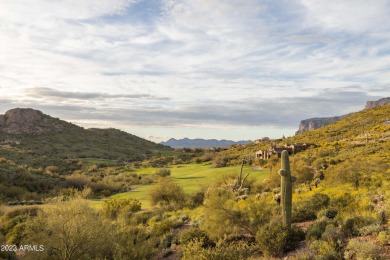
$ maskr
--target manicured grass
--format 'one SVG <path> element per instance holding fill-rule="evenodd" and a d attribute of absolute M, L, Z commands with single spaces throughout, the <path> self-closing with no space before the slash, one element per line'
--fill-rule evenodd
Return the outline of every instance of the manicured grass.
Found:
<path fill-rule="evenodd" d="M 203 164 L 189 164 L 175 165 L 169 168 L 171 171 L 171 176 L 177 184 L 181 186 L 186 193 L 192 194 L 198 192 L 203 187 L 207 187 L 216 180 L 221 179 L 223 175 L 227 175 L 231 174 L 238 175 L 240 171 L 240 166 L 217 168 L 213 168 L 208 162 Z M 155 184 L 149 184 L 147 185 L 137 185 L 133 191 L 112 195 L 110 198 L 135 198 L 141 201 L 143 209 L 151 206 L 149 199 L 149 193 L 151 189 Z M 245 176 L 250 173 L 248 179 L 255 179 L 262 180 L 268 178 L 268 171 L 255 170 L 250 167 L 246 166 L 243 171 L 243 175 Z M 143 168 L 135 170 L 135 173 L 140 174 L 153 174 L 156 170 L 156 168 Z"/>
<path fill-rule="evenodd" d="M 106 159 L 92 158 L 81 158 L 83 159 L 79 159 L 83 161 L 83 163 L 92 164 L 106 164 L 108 166 L 113 166 L 117 164 L 117 161 L 113 160 Z"/>

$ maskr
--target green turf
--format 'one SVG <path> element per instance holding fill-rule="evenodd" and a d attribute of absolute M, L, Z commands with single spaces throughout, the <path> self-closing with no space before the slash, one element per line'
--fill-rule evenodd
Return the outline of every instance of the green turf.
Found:
<path fill-rule="evenodd" d="M 83 163 L 92 164 L 106 164 L 108 166 L 113 166 L 117 164 L 117 161 L 113 160 L 106 159 L 92 158 L 81 158 L 80 160 L 84 161 L 83 162 Z"/>
<path fill-rule="evenodd" d="M 214 168 L 208 163 L 203 164 L 189 164 L 175 165 L 171 167 L 171 176 L 177 184 L 181 186 L 185 192 L 191 194 L 195 193 L 205 186 L 209 186 L 212 182 L 222 178 L 223 175 L 236 174 L 238 175 L 240 170 L 240 166 L 218 168 Z M 151 206 L 149 199 L 149 193 L 151 189 L 155 184 L 150 184 L 148 185 L 139 185 L 135 187 L 133 191 L 117 194 L 110 197 L 111 198 L 135 198 L 141 201 L 143 209 Z M 255 170 L 250 167 L 244 167 L 243 173 L 244 175 L 250 173 L 248 179 L 257 179 L 261 180 L 268 178 L 268 171 L 263 171 Z M 155 172 L 157 168 L 142 168 L 135 171 L 138 174 L 151 174 Z"/>

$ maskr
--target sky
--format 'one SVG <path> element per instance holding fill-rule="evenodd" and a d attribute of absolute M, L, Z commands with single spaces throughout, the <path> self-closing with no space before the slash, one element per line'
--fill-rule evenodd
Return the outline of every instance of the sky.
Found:
<path fill-rule="evenodd" d="M 174 138 L 190 138 L 252 140 L 267 136 L 273 138 L 294 135 L 301 119 L 341 115 L 363 109 L 366 101 L 390 96 L 390 0 L 278 0 L 89 0 L 0 0 L 0 115 L 15 107 L 32 108 L 84 127 L 117 128 L 156 142 Z"/>

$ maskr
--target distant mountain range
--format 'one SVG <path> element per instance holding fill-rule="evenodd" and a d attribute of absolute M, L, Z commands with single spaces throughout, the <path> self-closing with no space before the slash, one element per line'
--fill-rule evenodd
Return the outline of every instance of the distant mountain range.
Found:
<path fill-rule="evenodd" d="M 246 144 L 252 142 L 249 140 L 235 141 L 222 139 L 224 140 L 208 139 L 191 139 L 187 138 L 181 139 L 176 139 L 172 138 L 165 142 L 161 142 L 160 144 L 172 147 L 173 148 L 197 148 L 218 147 L 227 147 L 234 144 Z"/>
<path fill-rule="evenodd" d="M 321 127 L 325 126 L 340 120 L 354 113 L 350 113 L 350 114 L 339 116 L 329 117 L 313 118 L 307 119 L 300 121 L 299 128 L 296 134 L 302 133 L 308 131 L 314 130 Z M 367 101 L 365 108 L 366 109 L 370 109 L 376 107 L 385 105 L 390 103 L 390 97 L 385 97 L 387 98 L 382 98 L 376 101 Z"/>

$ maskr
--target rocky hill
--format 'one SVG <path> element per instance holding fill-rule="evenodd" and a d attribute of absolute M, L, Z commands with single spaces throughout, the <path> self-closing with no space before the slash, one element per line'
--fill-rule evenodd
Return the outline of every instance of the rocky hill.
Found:
<path fill-rule="evenodd" d="M 323 127 L 330 124 L 340 120 L 354 113 L 350 113 L 350 114 L 339 116 L 330 117 L 314 118 L 307 119 L 300 121 L 299 128 L 296 134 L 302 133 L 307 131 L 311 131 L 321 127 Z M 366 109 L 370 109 L 378 106 L 382 106 L 390 103 L 390 97 L 386 97 L 388 98 L 383 98 L 376 101 L 367 101 L 365 108 Z"/>
<path fill-rule="evenodd" d="M 326 117 L 320 118 L 312 118 L 300 121 L 299 128 L 296 134 L 302 133 L 307 131 L 311 131 L 324 126 L 328 125 L 337 121 L 343 118 L 348 115 L 345 115 L 343 116 Z"/>
<path fill-rule="evenodd" d="M 159 143 L 161 144 L 172 147 L 173 148 L 184 148 L 182 147 L 191 148 L 197 148 L 218 147 L 227 147 L 234 144 L 245 144 L 250 142 L 252 142 L 248 140 L 246 141 L 234 141 L 230 140 L 202 139 L 191 139 L 187 138 L 181 139 L 176 139 L 172 138 L 168 140 L 169 141 Z"/>
<path fill-rule="evenodd" d="M 4 133 L 11 134 L 17 134 L 30 133 L 39 134 L 47 132 L 59 132 L 63 131 L 70 126 L 73 127 L 78 127 L 71 124 L 49 116 L 44 114 L 40 111 L 28 108 L 17 108 L 7 111 L 4 115 L 0 115 L 0 131 Z"/>
<path fill-rule="evenodd" d="M 390 103 L 390 97 L 386 97 L 388 98 L 383 98 L 376 101 L 367 101 L 365 108 L 366 109 L 370 109 L 378 106 L 382 106 Z"/>
<path fill-rule="evenodd" d="M 29 161 L 33 162 L 36 156 L 56 157 L 61 159 L 78 158 L 97 158 L 130 161 L 144 159 L 152 155 L 154 151 L 170 150 L 171 148 L 155 143 L 116 129 L 85 129 L 81 127 L 45 114 L 40 111 L 28 108 L 24 109 L 20 108 L 16 108 L 8 111 L 3 115 L 0 116 L 0 156 L 7 157 L 6 155 L 14 154 L 13 158 L 9 158 L 18 161 L 25 159 L 23 162 Z M 15 155 L 15 151 L 19 151 L 19 155 Z"/>

